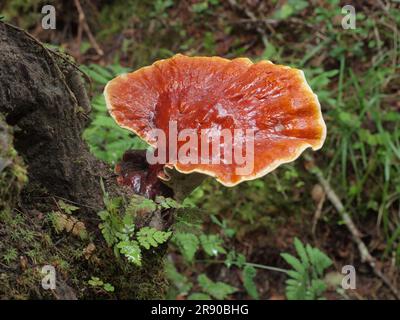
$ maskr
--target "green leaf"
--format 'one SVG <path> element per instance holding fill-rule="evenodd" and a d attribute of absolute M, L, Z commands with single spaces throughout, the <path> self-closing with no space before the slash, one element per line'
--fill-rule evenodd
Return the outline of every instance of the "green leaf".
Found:
<path fill-rule="evenodd" d="M 313 279 L 311 283 L 311 287 L 315 296 L 320 296 L 327 288 L 327 286 L 323 280 L 317 279 Z"/>
<path fill-rule="evenodd" d="M 194 4 L 191 6 L 191 10 L 195 13 L 201 13 L 207 10 L 208 8 L 208 2 L 206 1 L 202 1 L 204 2 L 201 2 Z"/>
<path fill-rule="evenodd" d="M 216 256 L 221 253 L 226 254 L 226 250 L 222 247 L 223 242 L 221 238 L 219 236 L 215 235 L 204 235 L 204 234 L 200 236 L 200 241 L 203 248 L 206 253 L 210 256 Z"/>
<path fill-rule="evenodd" d="M 176 243 L 180 250 L 183 256 L 188 262 L 192 262 L 195 254 L 197 251 L 199 247 L 199 241 L 196 235 L 195 235 L 191 233 L 175 233 L 173 240 Z"/>
<path fill-rule="evenodd" d="M 198 293 L 192 293 L 192 294 L 188 296 L 188 300 L 211 300 L 211 297 L 208 295 L 204 293 L 200 293 L 196 292 Z"/>
<path fill-rule="evenodd" d="M 303 274 L 293 270 L 289 270 L 288 272 L 287 270 L 287 274 L 294 279 L 300 281 L 304 278 L 304 275 Z"/>
<path fill-rule="evenodd" d="M 116 242 L 116 237 L 111 228 L 109 224 L 105 223 L 103 223 L 99 225 L 99 227 L 105 240 L 106 240 L 107 245 L 110 247 Z"/>
<path fill-rule="evenodd" d="M 239 254 L 237 255 L 236 264 L 238 268 L 242 268 L 246 262 L 246 258 L 243 254 Z"/>
<path fill-rule="evenodd" d="M 293 8 L 288 4 L 283 4 L 281 8 L 277 11 L 275 13 L 272 17 L 278 20 L 282 20 L 286 19 L 291 16 L 294 12 Z"/>
<path fill-rule="evenodd" d="M 163 243 L 167 241 L 171 235 L 173 233 L 169 232 L 165 232 L 154 229 L 156 228 L 146 227 L 142 227 L 137 234 L 137 238 L 140 245 L 147 249 L 150 249 L 151 245 L 153 247 L 158 247 L 158 245 Z"/>
<path fill-rule="evenodd" d="M 105 291 L 110 292 L 114 292 L 115 289 L 114 286 L 113 286 L 109 283 L 105 283 L 103 287 Z"/>
<path fill-rule="evenodd" d="M 61 200 L 60 199 L 57 203 L 60 208 L 63 211 L 68 214 L 72 214 L 72 212 L 78 210 L 79 208 L 79 207 L 69 204 L 68 204 Z"/>
<path fill-rule="evenodd" d="M 314 247 L 313 251 L 315 263 L 315 268 L 318 275 L 321 276 L 323 275 L 325 269 L 332 265 L 332 263 L 331 259 L 318 249 Z"/>
<path fill-rule="evenodd" d="M 90 64 L 89 66 L 92 70 L 100 75 L 105 78 L 111 80 L 114 76 L 114 74 L 109 70 L 105 67 L 101 66 L 97 64 Z"/>
<path fill-rule="evenodd" d="M 117 247 L 122 255 L 123 254 L 128 260 L 129 261 L 138 266 L 141 266 L 141 251 L 139 245 L 137 241 L 131 241 L 124 241 L 117 243 Z"/>
<path fill-rule="evenodd" d="M 123 225 L 123 227 L 122 232 L 127 234 L 128 235 L 133 235 L 134 231 L 135 231 L 135 227 L 134 223 L 133 218 L 130 214 L 125 214 L 125 215 L 122 221 Z"/>
<path fill-rule="evenodd" d="M 269 41 L 262 55 L 262 59 L 265 60 L 269 60 L 273 58 L 276 55 L 277 51 L 276 47 L 271 43 Z"/>
<path fill-rule="evenodd" d="M 301 259 L 302 264 L 307 268 L 309 265 L 309 260 L 307 255 L 306 250 L 302 242 L 297 238 L 295 238 L 294 241 L 294 245 L 297 252 L 297 253 Z"/>
<path fill-rule="evenodd" d="M 3 260 L 8 264 L 11 262 L 15 261 L 17 259 L 18 253 L 16 249 L 14 248 L 9 248 L 3 256 Z"/>
<path fill-rule="evenodd" d="M 285 3 L 273 14 L 273 18 L 279 20 L 284 20 L 300 12 L 308 6 L 308 2 L 304 0 L 289 0 Z"/>
<path fill-rule="evenodd" d="M 287 289 L 286 292 L 286 296 L 288 300 L 297 300 L 297 292 L 295 290 L 291 290 Z"/>
<path fill-rule="evenodd" d="M 357 116 L 349 112 L 343 111 L 339 111 L 338 118 L 339 121 L 346 126 L 352 128 L 359 128 L 361 125 L 361 123 Z"/>
<path fill-rule="evenodd" d="M 174 227 L 174 231 L 177 233 L 192 233 L 197 234 L 201 233 L 201 225 L 203 221 L 203 216 L 201 216 L 205 213 L 196 208 L 185 208 L 184 210 L 180 210 L 176 216 L 176 221 Z"/>
<path fill-rule="evenodd" d="M 109 116 L 103 115 L 99 115 L 92 121 L 91 125 L 100 127 L 114 129 L 118 129 L 118 126 L 114 120 Z"/>
<path fill-rule="evenodd" d="M 214 282 L 208 278 L 205 274 L 202 274 L 198 276 L 198 282 L 201 287 L 206 293 L 219 300 L 223 300 L 224 299 L 231 294 L 237 291 L 237 289 L 225 283 L 221 282 Z"/>
<path fill-rule="evenodd" d="M 190 290 L 192 288 L 192 284 L 186 276 L 178 272 L 175 266 L 172 261 L 167 261 L 165 268 L 166 276 L 179 291 L 180 294 L 187 294 Z"/>
<path fill-rule="evenodd" d="M 103 221 L 107 220 L 108 216 L 109 218 L 109 212 L 105 210 L 98 212 L 98 214 L 102 221 L 103 219 Z"/>
<path fill-rule="evenodd" d="M 256 277 L 256 272 L 257 272 L 255 268 L 249 265 L 245 266 L 242 272 L 243 276 L 243 284 L 248 294 L 254 299 L 259 299 L 259 297 L 256 285 L 254 281 L 255 275 Z"/>
<path fill-rule="evenodd" d="M 156 203 L 152 200 L 139 195 L 134 195 L 131 199 L 129 204 L 127 208 L 126 209 L 126 214 L 131 214 L 129 215 L 135 216 L 139 213 L 151 212 L 156 211 L 157 207 Z"/>
<path fill-rule="evenodd" d="M 300 260 L 290 254 L 282 253 L 281 255 L 287 263 L 291 265 L 294 270 L 290 270 L 286 273 L 290 278 L 286 282 L 286 297 L 291 300 L 296 299 L 308 300 L 317 299 L 321 299 L 323 294 L 327 287 L 326 283 L 322 278 L 325 271 L 332 263 L 331 259 L 324 253 L 317 248 L 313 248 L 308 244 L 305 246 L 295 237 L 294 244 L 296 251 L 300 257 Z"/>
<path fill-rule="evenodd" d="M 171 198 L 166 198 L 162 196 L 157 196 L 155 200 L 155 202 L 159 204 L 162 208 L 166 209 L 173 208 L 179 208 L 181 207 L 179 203 L 173 199 Z"/>
<path fill-rule="evenodd" d="M 229 269 L 232 265 L 234 265 L 236 261 L 236 252 L 233 250 L 231 250 L 231 252 L 230 250 L 226 256 L 224 263 Z"/>
<path fill-rule="evenodd" d="M 103 281 L 99 278 L 98 277 L 94 277 L 92 276 L 90 280 L 89 279 L 88 284 L 95 287 L 100 286 L 104 285 L 103 284 Z"/>
<path fill-rule="evenodd" d="M 111 80 L 112 76 L 111 78 L 108 74 L 105 74 L 105 72 L 101 72 L 101 69 L 96 66 L 98 65 L 94 65 L 94 64 L 89 67 L 85 66 L 80 66 L 80 69 L 88 75 L 92 80 L 98 84 L 102 85 L 106 85 L 109 80 Z"/>
<path fill-rule="evenodd" d="M 300 273 L 304 273 L 305 272 L 305 268 L 297 258 L 290 254 L 285 253 L 281 253 L 282 258 L 297 271 Z"/>

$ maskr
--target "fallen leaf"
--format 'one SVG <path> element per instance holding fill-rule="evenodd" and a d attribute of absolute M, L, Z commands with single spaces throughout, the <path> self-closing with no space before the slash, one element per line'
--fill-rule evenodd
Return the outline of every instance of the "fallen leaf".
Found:
<path fill-rule="evenodd" d="M 57 211 L 58 212 L 53 212 L 53 220 L 54 226 L 58 232 L 60 232 L 64 231 L 69 232 L 76 236 L 80 237 L 82 239 L 86 239 L 87 237 L 87 233 L 85 225 L 80 221 L 74 217 L 72 216 L 68 216 L 64 214 Z"/>
<path fill-rule="evenodd" d="M 93 253 L 96 249 L 95 245 L 93 243 L 89 243 L 89 245 L 83 250 L 83 254 L 86 260 L 89 260 Z"/>

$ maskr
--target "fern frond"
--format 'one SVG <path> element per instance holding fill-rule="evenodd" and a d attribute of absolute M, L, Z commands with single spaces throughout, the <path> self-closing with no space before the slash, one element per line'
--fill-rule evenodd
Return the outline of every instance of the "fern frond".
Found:
<path fill-rule="evenodd" d="M 148 227 L 142 227 L 137 233 L 137 239 L 140 245 L 147 249 L 150 249 L 150 247 L 157 247 L 168 240 L 172 233 L 170 232 L 166 232 L 160 231 L 154 228 Z"/>

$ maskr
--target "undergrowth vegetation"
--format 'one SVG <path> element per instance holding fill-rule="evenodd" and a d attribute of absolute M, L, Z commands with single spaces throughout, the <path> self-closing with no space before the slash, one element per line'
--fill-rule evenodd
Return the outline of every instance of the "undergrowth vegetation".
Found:
<path fill-rule="evenodd" d="M 96 38 L 102 45 L 114 48 L 106 58 L 98 63 L 90 62 L 80 68 L 93 80 L 92 122 L 83 134 L 92 152 L 99 158 L 114 165 L 127 149 L 146 149 L 146 144 L 129 132 L 117 126 L 107 112 L 102 91 L 105 84 L 116 75 L 130 71 L 180 52 L 189 55 L 218 55 L 230 58 L 246 56 L 255 61 L 266 59 L 305 70 L 307 80 L 319 98 L 328 129 L 327 139 L 323 148 L 315 155 L 317 163 L 363 233 L 364 238 L 385 269 L 397 270 L 400 265 L 400 106 L 399 101 L 400 71 L 399 42 L 400 8 L 395 2 L 387 6 L 370 1 L 356 3 L 356 29 L 342 29 L 342 3 L 336 0 L 322 1 L 269 1 L 255 6 L 252 2 L 210 0 L 181 2 L 169 0 L 145 1 L 130 0 L 102 3 L 90 25 L 96 29 Z M 121 254 L 135 265 L 140 265 L 142 251 L 161 245 L 170 239 L 166 271 L 171 283 L 168 299 L 281 298 L 284 291 L 287 299 L 319 299 L 327 296 L 326 272 L 338 272 L 344 264 L 360 264 L 356 248 L 343 228 L 341 219 L 322 194 L 316 194 L 318 184 L 303 167 L 303 159 L 284 166 L 265 177 L 230 189 L 208 179 L 181 205 L 174 229 L 164 233 L 152 228 L 136 229 L 131 220 L 138 205 L 151 206 L 165 206 L 165 198 L 154 201 L 142 199 L 121 216 L 117 214 L 120 204 L 118 199 L 104 198 L 106 209 L 100 213 L 102 234 L 117 256 Z M 15 19 L 15 8 L 24 4 L 9 0 L 3 15 L 8 19 Z M 13 248 L 1 253 L 0 259 L 7 264 L 17 258 Z M 112 290 L 99 278 L 92 279 L 91 286 Z M 81 55 L 91 54 L 90 43 L 81 42 Z M 330 297 L 348 297 L 333 289 Z M 320 215 L 315 217 L 317 205 L 321 205 Z M 312 223 L 318 223 L 316 230 L 312 231 Z M 392 279 L 399 279 L 396 270 Z"/>
<path fill-rule="evenodd" d="M 122 198 L 117 198 L 111 199 L 104 189 L 103 185 L 105 210 L 98 213 L 102 221 L 99 227 L 109 247 L 113 247 L 114 252 L 117 258 L 122 254 L 126 257 L 128 261 L 138 266 L 142 266 L 142 248 L 148 250 L 152 247 L 156 248 L 161 244 L 166 242 L 171 237 L 171 232 L 160 231 L 151 227 L 143 227 L 137 230 L 134 221 L 137 212 L 142 211 L 154 212 L 158 207 L 167 208 L 171 206 L 165 199 L 157 199 L 159 203 L 153 201 L 139 196 L 133 197 L 124 212 L 122 218 L 120 211 Z"/>

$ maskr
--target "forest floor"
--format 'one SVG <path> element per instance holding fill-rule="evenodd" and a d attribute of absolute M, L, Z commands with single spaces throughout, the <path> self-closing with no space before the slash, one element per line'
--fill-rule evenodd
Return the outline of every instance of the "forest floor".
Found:
<path fill-rule="evenodd" d="M 125 150 L 122 146 L 136 147 L 140 143 L 129 134 L 113 127 L 108 121 L 101 95 L 104 84 L 116 74 L 144 66 L 177 53 L 192 55 L 215 55 L 231 58 L 246 56 L 255 61 L 262 59 L 303 69 L 310 84 L 319 97 L 328 129 L 327 140 L 322 150 L 314 154 L 316 164 L 321 170 L 361 233 L 360 237 L 377 261 L 377 266 L 394 286 L 400 287 L 400 56 L 400 5 L 389 1 L 352 1 L 356 11 L 356 29 L 342 28 L 342 5 L 340 1 L 241 1 L 195 0 L 177 1 L 113 1 L 80 1 L 81 7 L 77 11 L 76 1 L 54 2 L 58 13 L 56 30 L 42 30 L 40 22 L 40 0 L 27 5 L 14 1 L 6 1 L 0 9 L 6 20 L 26 29 L 50 47 L 72 55 L 92 79 L 92 123 L 83 135 L 96 156 L 112 164 L 116 162 Z M 166 270 L 171 282 L 168 299 L 185 299 L 194 294 L 208 294 L 203 276 L 233 288 L 231 298 L 284 299 L 287 275 L 280 269 L 290 269 L 280 253 L 296 254 L 292 241 L 296 236 L 304 243 L 320 249 L 334 262 L 323 277 L 330 285 L 323 295 L 326 299 L 394 299 L 393 293 L 361 258 L 359 250 L 337 209 L 327 196 L 318 179 L 309 171 L 309 162 L 302 157 L 293 164 L 284 165 L 266 177 L 230 189 L 208 180 L 190 197 L 191 204 L 199 206 L 202 219 L 190 236 L 177 237 L 170 245 Z M 339 290 L 336 282 L 344 265 L 353 265 L 357 273 L 357 288 L 353 290 Z M 195 242 L 213 238 L 217 256 L 195 243 L 191 248 L 181 244 L 190 238 Z M 80 9 L 84 14 L 82 21 L 77 18 Z M 220 290 L 230 291 L 220 284 Z"/>

